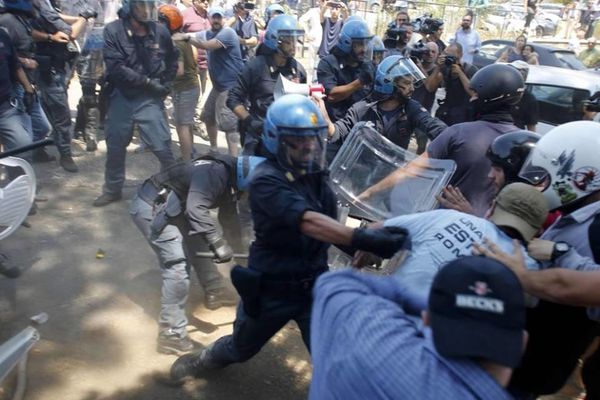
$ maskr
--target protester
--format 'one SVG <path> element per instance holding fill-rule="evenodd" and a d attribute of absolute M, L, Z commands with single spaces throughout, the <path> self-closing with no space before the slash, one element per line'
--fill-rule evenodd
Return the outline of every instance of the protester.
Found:
<path fill-rule="evenodd" d="M 513 370 L 518 364 L 527 341 L 524 297 L 520 283 L 512 271 L 498 262 L 477 257 L 462 257 L 448 264 L 436 275 L 428 299 L 414 295 L 409 286 L 398 285 L 394 280 L 346 271 L 325 274 L 317 281 L 311 329 L 313 344 L 312 360 L 314 365 L 309 398 L 314 399 L 499 399 L 512 399 L 505 389 Z M 423 314 L 423 324 L 414 320 Z"/>
<path fill-rule="evenodd" d="M 258 32 L 256 24 L 253 17 L 250 13 L 250 10 L 245 7 L 245 3 L 239 2 L 234 5 L 235 20 L 231 27 L 233 28 L 238 36 L 240 45 L 241 55 L 244 62 L 246 62 L 253 58 L 258 44 Z"/>
<path fill-rule="evenodd" d="M 598 133 L 600 124 L 589 121 L 577 121 L 558 126 L 545 134 L 530 153 L 518 176 L 541 189 L 551 209 L 563 211 L 562 217 L 543 233 L 539 240 L 532 241 L 528 247 L 528 253 L 548 266 L 596 272 L 600 269 L 600 179 L 598 155 L 600 144 Z M 599 309 L 586 309 L 580 306 L 593 306 L 597 288 L 586 285 L 574 289 L 571 274 L 541 271 L 539 275 L 525 274 L 515 268 L 529 291 L 546 299 L 528 313 L 527 328 L 530 333 L 530 341 L 521 365 L 513 377 L 511 384 L 512 389 L 517 395 L 536 397 L 540 395 L 553 393 L 561 388 L 577 365 L 578 361 L 597 335 L 597 321 L 600 316 Z M 597 378 L 600 371 L 600 355 L 597 349 L 589 361 L 584 363 L 582 375 L 588 398 L 597 398 L 600 394 L 600 386 Z M 518 252 L 508 254 L 492 246 L 492 250 L 478 247 L 479 252 L 492 256 L 499 255 L 511 266 L 522 257 Z M 540 283 L 548 282 L 548 287 L 541 290 Z M 547 278 L 562 280 L 549 282 Z M 558 305 L 554 301 L 571 305 Z"/>
<path fill-rule="evenodd" d="M 183 13 L 183 18 L 184 22 L 183 27 L 183 32 L 189 32 L 191 33 L 205 31 L 211 29 L 211 24 L 208 15 L 208 0 L 193 0 L 192 7 L 187 8 Z M 205 49 L 197 48 L 197 55 L 198 75 L 200 80 L 201 92 L 203 95 L 206 91 L 208 72 L 207 53 Z"/>
<path fill-rule="evenodd" d="M 511 63 L 520 60 L 524 60 L 523 54 L 522 54 L 524 46 L 527 44 L 527 38 L 523 35 L 519 35 L 515 40 L 514 46 L 509 46 L 500 56 L 496 61 L 497 62 Z"/>
<path fill-rule="evenodd" d="M 322 38 L 318 52 L 318 56 L 322 58 L 329 55 L 332 49 L 337 45 L 344 22 L 348 15 L 348 11 L 346 5 L 340 1 L 325 1 L 321 3 L 320 12 L 320 17 L 322 29 Z"/>

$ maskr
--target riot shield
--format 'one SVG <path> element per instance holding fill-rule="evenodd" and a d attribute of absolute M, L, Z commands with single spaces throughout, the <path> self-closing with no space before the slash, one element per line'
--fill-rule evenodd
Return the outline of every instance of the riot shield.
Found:
<path fill-rule="evenodd" d="M 97 26 L 87 33 L 78 63 L 77 70 L 80 80 L 87 80 L 95 82 L 102 78 L 104 71 L 102 51 L 104 43 L 103 34 L 103 27 Z"/>
<path fill-rule="evenodd" d="M 371 221 L 386 219 L 396 216 L 431 210 L 437 205 L 435 196 L 447 185 L 456 167 L 455 161 L 447 160 L 427 159 L 427 162 L 412 162 L 417 156 L 413 153 L 394 144 L 376 131 L 371 123 L 361 122 L 354 127 L 337 154 L 330 167 L 330 175 L 333 188 L 341 205 L 348 205 L 350 216 Z M 379 186 L 377 191 L 366 197 L 365 190 Z"/>

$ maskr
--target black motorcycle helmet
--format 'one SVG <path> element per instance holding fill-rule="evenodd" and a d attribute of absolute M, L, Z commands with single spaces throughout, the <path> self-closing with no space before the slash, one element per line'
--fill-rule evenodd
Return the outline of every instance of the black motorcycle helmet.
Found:
<path fill-rule="evenodd" d="M 493 165 L 502 168 L 505 176 L 506 184 L 523 181 L 518 176 L 520 169 L 531 151 L 541 137 L 540 135 L 530 131 L 524 130 L 520 130 L 512 132 L 506 133 L 499 136 L 492 142 L 487 151 L 486 155 Z"/>
<path fill-rule="evenodd" d="M 521 73 L 515 68 L 507 64 L 492 64 L 484 67 L 475 73 L 470 82 L 471 89 L 477 93 L 477 99 L 473 101 L 476 109 L 480 111 L 492 111 L 503 107 L 500 106 L 512 106 L 519 102 L 524 91 L 524 82 Z"/>

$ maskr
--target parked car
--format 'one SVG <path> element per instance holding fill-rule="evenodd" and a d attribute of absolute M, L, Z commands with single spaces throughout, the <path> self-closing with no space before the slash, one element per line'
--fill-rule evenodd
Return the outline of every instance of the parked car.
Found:
<path fill-rule="evenodd" d="M 530 43 L 534 46 L 535 51 L 538 55 L 539 64 L 543 65 L 582 71 L 588 70 L 586 66 L 579 60 L 573 51 L 556 47 L 534 43 Z M 478 54 L 475 55 L 473 63 L 476 67 L 480 68 L 486 65 L 494 63 L 508 46 L 514 46 L 514 41 L 496 39 L 482 41 L 482 46 Z"/>
<path fill-rule="evenodd" d="M 583 71 L 539 65 L 531 65 L 526 84 L 526 90 L 531 92 L 536 97 L 539 107 L 539 122 L 536 129 L 540 134 L 544 134 L 555 126 L 565 123 L 583 119 L 583 101 L 587 100 L 594 94 L 600 91 L 600 80 L 597 74 L 587 71 Z"/>
<path fill-rule="evenodd" d="M 493 8 L 491 12 L 487 14 L 481 23 L 482 27 L 487 30 L 493 35 L 509 34 L 512 33 L 516 34 L 522 32 L 524 27 L 525 15 L 523 7 L 509 4 L 506 4 Z M 560 19 L 558 15 L 540 10 L 539 9 L 531 23 L 531 29 L 533 29 L 536 37 L 549 36 L 555 35 Z"/>

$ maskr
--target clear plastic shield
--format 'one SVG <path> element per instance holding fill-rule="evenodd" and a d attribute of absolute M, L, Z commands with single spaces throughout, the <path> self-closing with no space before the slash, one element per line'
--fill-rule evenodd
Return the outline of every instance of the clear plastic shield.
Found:
<path fill-rule="evenodd" d="M 102 51 L 104 43 L 103 34 L 103 27 L 94 27 L 87 35 L 81 53 L 78 64 L 78 72 L 80 79 L 93 80 L 98 80 L 103 77 L 104 69 Z"/>
<path fill-rule="evenodd" d="M 426 163 L 410 163 L 418 157 L 413 153 L 394 144 L 377 132 L 370 123 L 361 122 L 355 126 L 337 154 L 330 167 L 330 177 L 339 202 L 350 207 L 349 216 L 372 221 L 386 219 L 396 216 L 431 210 L 437 205 L 436 197 L 448 183 L 456 168 L 454 161 L 448 160 L 427 159 Z"/>

